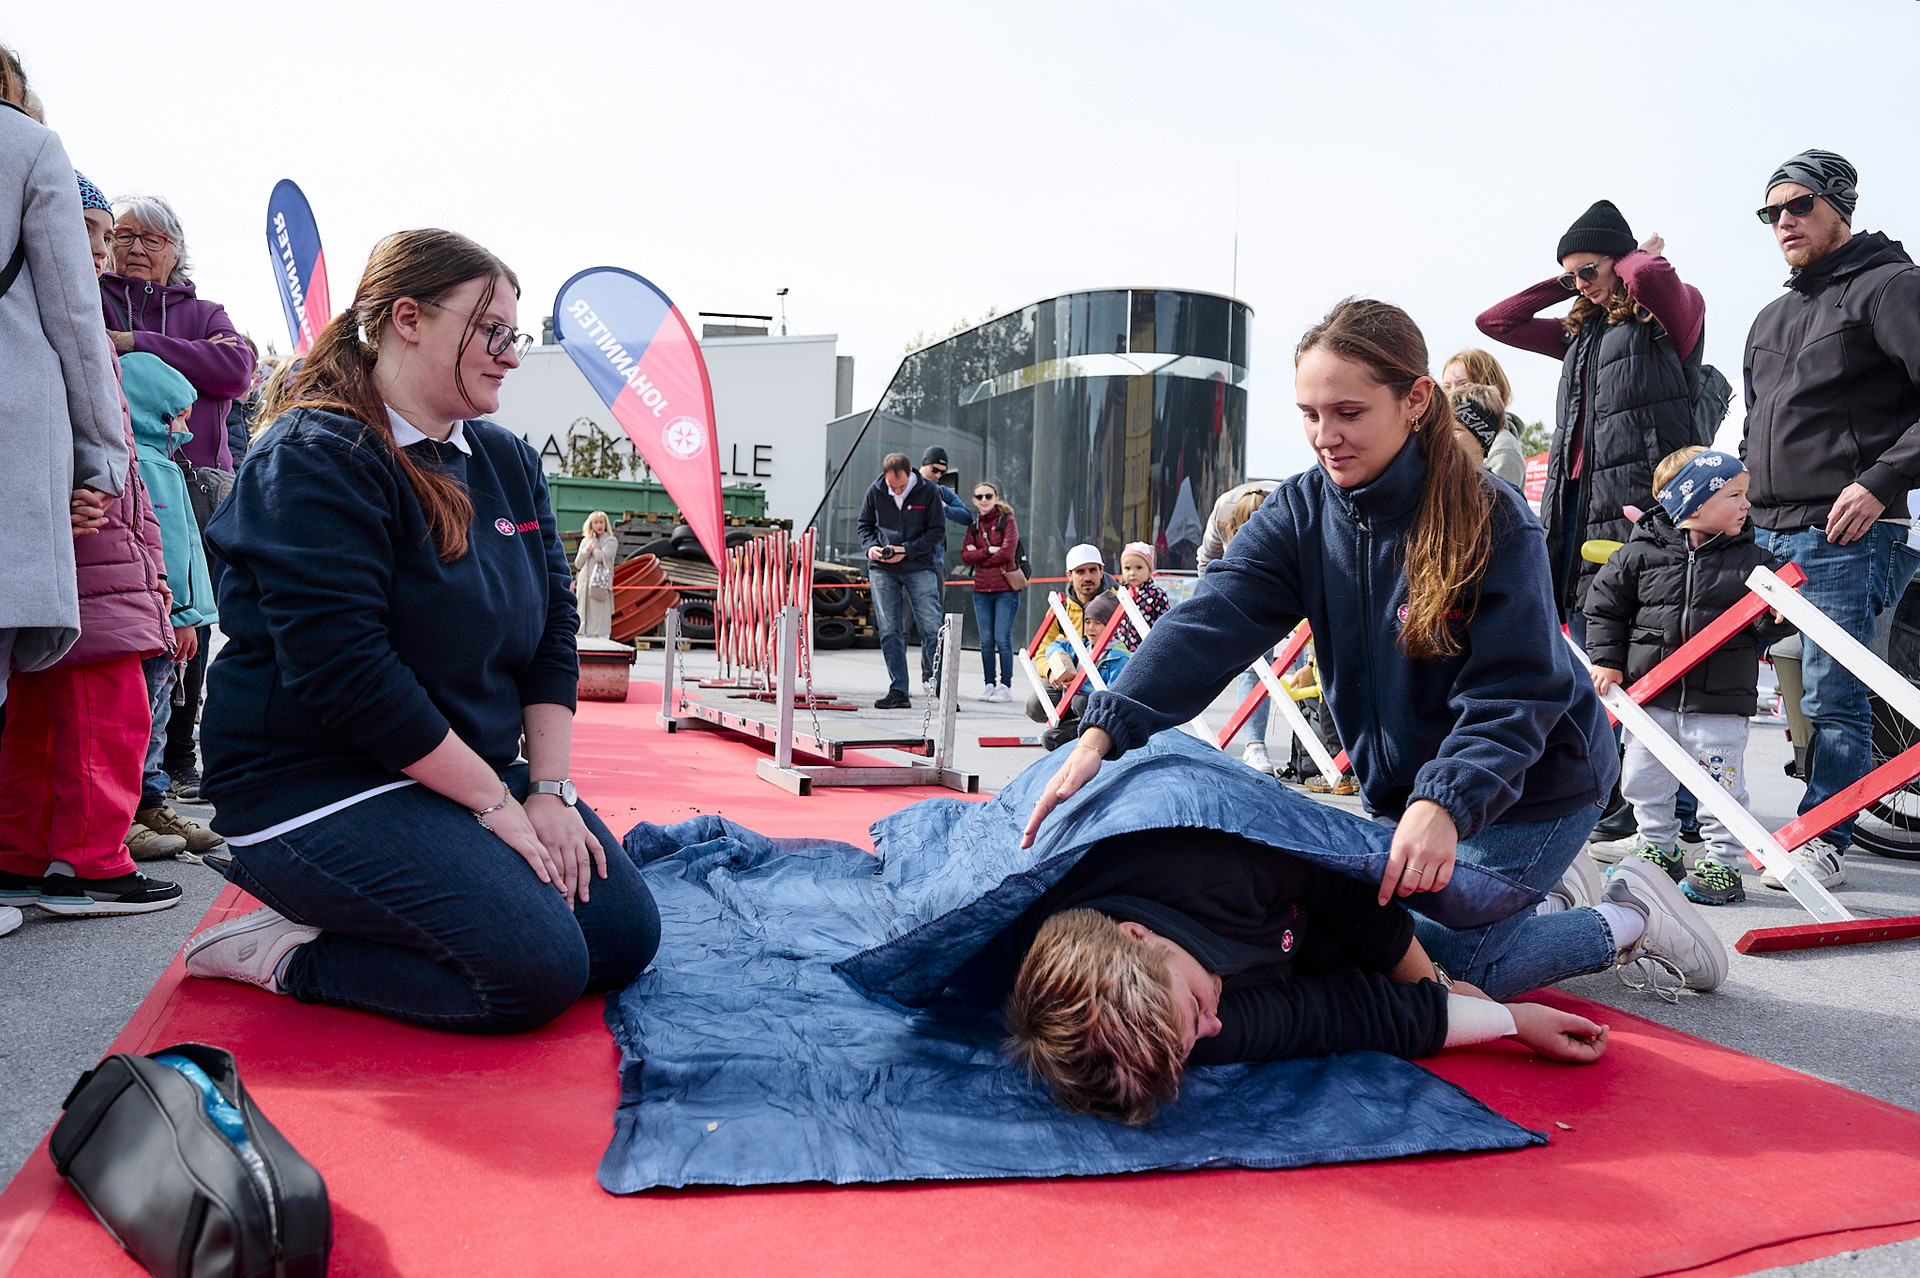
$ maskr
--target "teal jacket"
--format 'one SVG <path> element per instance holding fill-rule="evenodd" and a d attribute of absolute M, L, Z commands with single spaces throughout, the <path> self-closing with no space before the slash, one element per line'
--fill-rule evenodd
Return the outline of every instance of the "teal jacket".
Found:
<path fill-rule="evenodd" d="M 215 594 L 183 471 L 170 456 L 192 438 L 191 431 L 171 424 L 172 418 L 194 404 L 199 394 L 185 377 L 154 355 L 134 352 L 121 358 L 123 386 L 131 414 L 139 473 L 149 492 L 159 526 L 169 588 L 174 596 L 171 622 L 175 627 L 197 626 L 218 621 Z"/>

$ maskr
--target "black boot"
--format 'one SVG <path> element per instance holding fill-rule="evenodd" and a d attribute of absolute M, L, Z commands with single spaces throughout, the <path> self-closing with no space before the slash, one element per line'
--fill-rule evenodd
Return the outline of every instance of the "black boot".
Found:
<path fill-rule="evenodd" d="M 1636 833 L 1638 827 L 1632 806 L 1624 800 L 1616 783 L 1606 808 L 1590 836 L 1592 842 L 1606 842 L 1628 837 Z"/>

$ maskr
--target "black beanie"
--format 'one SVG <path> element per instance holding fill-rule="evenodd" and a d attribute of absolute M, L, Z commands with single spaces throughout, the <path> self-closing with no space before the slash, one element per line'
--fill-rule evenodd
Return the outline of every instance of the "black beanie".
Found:
<path fill-rule="evenodd" d="M 923 466 L 934 464 L 938 464 L 944 467 L 949 466 L 948 456 L 944 448 L 936 445 L 928 447 L 923 453 L 920 463 Z"/>
<path fill-rule="evenodd" d="M 1623 257 L 1637 248 L 1638 244 L 1627 222 L 1612 201 L 1600 200 L 1595 203 L 1574 223 L 1560 240 L 1555 255 L 1555 261 L 1563 261 L 1570 253 L 1592 252 L 1615 258 Z"/>

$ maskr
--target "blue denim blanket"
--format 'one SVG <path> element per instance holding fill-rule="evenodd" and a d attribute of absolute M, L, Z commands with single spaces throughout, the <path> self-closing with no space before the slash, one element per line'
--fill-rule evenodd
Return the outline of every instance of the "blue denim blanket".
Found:
<path fill-rule="evenodd" d="M 1389 831 L 1285 791 L 1191 739 L 1170 732 L 1111 766 L 1053 818 L 1034 849 L 1016 846 L 1033 793 L 1058 763 L 1042 759 L 989 803 L 928 799 L 873 826 L 879 857 L 836 841 L 771 839 L 714 816 L 663 827 L 639 824 L 625 838 L 661 909 L 662 944 L 653 969 L 608 1001 L 607 1019 L 622 1053 L 622 1094 L 598 1182 L 615 1194 L 666 1186 L 1032 1177 L 1211 1167 L 1286 1167 L 1444 1151 L 1511 1149 L 1545 1142 L 1419 1066 L 1377 1053 L 1190 1071 L 1179 1099 L 1141 1130 L 1064 1112 L 1000 1051 L 1002 980 L 967 961 L 1098 839 L 1128 830 L 1188 824 L 1238 830 L 1363 877 L 1384 862 Z M 1533 894 L 1502 881 L 1457 878 L 1451 905 L 1462 921 Z"/>

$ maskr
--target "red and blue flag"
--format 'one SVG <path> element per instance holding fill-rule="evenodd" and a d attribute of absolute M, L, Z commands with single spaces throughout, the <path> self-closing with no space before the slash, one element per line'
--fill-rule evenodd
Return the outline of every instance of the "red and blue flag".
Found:
<path fill-rule="evenodd" d="M 300 188 L 291 179 L 278 181 L 270 196 L 267 223 L 267 237 L 277 284 L 295 355 L 305 355 L 331 316 L 329 287 L 320 237 L 312 211 Z"/>
<path fill-rule="evenodd" d="M 576 274 L 560 288 L 553 309 L 554 333 L 679 507 L 711 561 L 724 572 L 725 530 L 711 388 L 702 353 L 682 313 L 659 288 L 633 272 L 613 267 L 594 267 Z"/>

